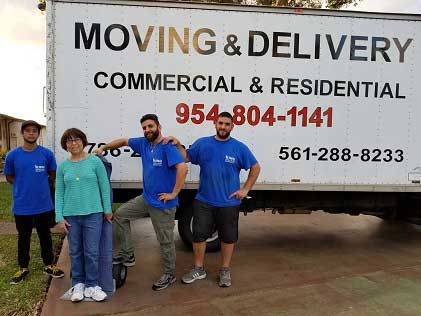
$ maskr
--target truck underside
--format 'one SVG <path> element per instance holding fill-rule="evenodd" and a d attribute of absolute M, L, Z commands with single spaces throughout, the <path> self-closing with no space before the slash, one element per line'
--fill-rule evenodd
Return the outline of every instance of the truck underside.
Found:
<path fill-rule="evenodd" d="M 245 199 L 242 204 L 240 210 L 245 215 L 250 212 L 257 211 L 268 211 L 274 214 L 309 214 L 313 211 L 323 211 L 328 213 L 337 214 L 341 213 L 353 215 L 354 216 L 362 214 L 377 216 L 383 219 L 406 220 L 416 223 L 421 223 L 421 193 L 383 192 L 343 192 L 321 191 L 288 191 L 256 190 L 249 193 L 250 199 Z M 185 189 L 180 193 L 179 200 L 179 206 L 177 210 L 176 217 L 178 221 L 178 229 L 180 236 L 185 244 L 190 248 L 192 241 L 192 214 L 193 216 L 192 203 L 197 191 Z M 133 197 L 139 194 L 139 190 L 118 189 L 114 189 L 114 202 L 124 202 Z M 216 231 L 208 240 L 207 247 L 207 251 L 216 251 L 220 249 L 219 241 Z"/>

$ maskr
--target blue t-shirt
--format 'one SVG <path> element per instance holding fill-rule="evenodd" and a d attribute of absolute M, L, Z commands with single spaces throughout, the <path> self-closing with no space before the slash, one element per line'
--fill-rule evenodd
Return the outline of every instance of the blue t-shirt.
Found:
<path fill-rule="evenodd" d="M 239 176 L 241 169 L 249 170 L 257 161 L 247 146 L 241 142 L 233 138 L 223 141 L 218 140 L 213 136 L 198 139 L 187 151 L 190 162 L 200 166 L 200 179 L 199 190 L 196 199 L 208 204 L 219 207 L 235 206 L 242 202 L 235 197 L 228 198 L 231 194 L 240 189 L 240 180 Z"/>
<path fill-rule="evenodd" d="M 175 165 L 184 162 L 184 160 L 177 148 L 171 143 L 165 145 L 161 142 L 155 145 L 151 144 L 146 138 L 142 137 L 130 138 L 128 141 L 129 146 L 137 153 L 141 156 L 142 160 L 143 174 L 143 196 L 150 206 L 161 209 L 167 209 L 177 206 L 178 202 L 178 197 L 165 203 L 159 200 L 159 193 L 172 193 L 176 180 L 176 170 Z"/>
<path fill-rule="evenodd" d="M 39 145 L 32 151 L 26 151 L 21 147 L 16 148 L 9 152 L 7 156 L 4 171 L 4 175 L 14 175 L 13 190 L 13 205 L 12 210 L 15 215 L 32 215 L 42 213 L 48 211 L 55 209 L 54 208 L 51 196 L 48 178 L 48 171 L 56 171 L 56 162 L 53 153 L 48 149 Z"/>

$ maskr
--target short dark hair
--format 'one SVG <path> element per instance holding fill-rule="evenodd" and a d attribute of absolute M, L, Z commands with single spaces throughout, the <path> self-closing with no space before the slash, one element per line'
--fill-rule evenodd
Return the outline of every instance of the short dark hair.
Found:
<path fill-rule="evenodd" d="M 231 122 L 233 121 L 233 117 L 230 113 L 225 111 L 226 112 L 222 112 L 218 114 L 218 118 L 223 117 L 228 118 L 232 121 Z"/>
<path fill-rule="evenodd" d="M 158 126 L 160 125 L 157 115 L 153 114 L 146 114 L 141 117 L 140 121 L 141 125 L 144 121 L 149 120 L 153 120 Z"/>
<path fill-rule="evenodd" d="M 23 134 L 24 129 L 29 126 L 33 126 L 37 128 L 39 134 L 41 130 L 41 125 L 35 121 L 33 120 L 28 120 L 23 122 L 22 121 L 21 128 L 21 133 Z"/>
<path fill-rule="evenodd" d="M 76 128 L 68 128 L 63 134 L 60 141 L 61 145 L 62 148 L 67 151 L 67 141 L 73 137 L 74 138 L 80 138 L 82 141 L 84 147 L 87 146 L 88 143 L 86 134 L 80 130 Z"/>

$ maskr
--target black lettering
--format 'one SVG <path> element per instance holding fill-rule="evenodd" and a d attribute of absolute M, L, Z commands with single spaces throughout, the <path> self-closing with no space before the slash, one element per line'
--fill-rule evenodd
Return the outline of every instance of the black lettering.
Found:
<path fill-rule="evenodd" d="M 357 45 L 356 46 L 356 41 L 368 41 L 368 37 L 366 36 L 351 36 L 351 41 L 350 56 L 350 60 L 363 61 L 367 61 L 368 59 L 367 57 L 361 56 L 356 56 L 356 51 L 361 50 L 367 50 L 367 46 Z"/>
<path fill-rule="evenodd" d="M 393 94 L 390 86 L 389 83 L 386 82 L 381 92 L 379 97 L 381 98 L 385 95 L 390 96 L 388 97 L 393 98 Z"/>
<path fill-rule="evenodd" d="M 126 83 L 126 78 L 123 73 L 118 72 L 111 74 L 110 80 L 111 86 L 116 89 L 121 89 L 125 87 Z M 116 77 L 120 77 L 121 79 L 121 83 L 119 86 L 116 82 Z"/>
<path fill-rule="evenodd" d="M 95 49 L 99 50 L 100 48 L 100 24 L 98 23 L 92 23 L 88 39 L 86 33 L 84 26 L 84 24 L 76 21 L 75 26 L 75 49 L 80 49 L 80 38 L 82 35 L 83 42 L 85 49 L 89 49 L 91 48 L 94 37 L 95 37 Z"/>
<path fill-rule="evenodd" d="M 102 85 L 98 83 L 98 77 L 100 76 L 104 76 L 105 78 L 109 78 L 108 77 L 107 73 L 103 72 L 97 72 L 94 77 L 94 82 L 95 86 L 101 89 L 103 89 L 107 87 L 108 85 L 108 83 L 106 82 L 103 84 Z"/>
<path fill-rule="evenodd" d="M 289 78 L 287 82 L 287 94 L 298 94 L 298 91 L 296 90 L 293 91 L 292 89 L 298 88 L 298 83 L 299 79 L 293 79 Z"/>
<path fill-rule="evenodd" d="M 251 56 L 262 56 L 266 54 L 268 50 L 269 46 L 269 39 L 266 33 L 265 33 L 261 31 L 249 31 L 249 40 L 248 55 Z M 261 37 L 263 40 L 263 49 L 259 52 L 254 51 L 254 38 L 256 35 Z"/>
<path fill-rule="evenodd" d="M 326 95 L 330 95 L 332 92 L 333 87 L 332 83 L 328 80 L 320 80 L 320 95 L 322 96 Z M 327 84 L 328 89 L 326 92 L 324 89 L 324 88 Z"/>
<path fill-rule="evenodd" d="M 213 92 L 217 92 L 219 89 L 223 89 L 225 92 L 229 92 L 227 85 L 223 76 L 219 76 L 218 80 L 216 84 Z"/>
<path fill-rule="evenodd" d="M 128 73 L 128 89 L 137 89 L 139 88 L 139 84 L 142 83 L 141 88 L 143 91 L 143 74 L 138 74 L 136 79 L 135 76 L 133 73 Z"/>
<path fill-rule="evenodd" d="M 316 34 L 315 37 L 316 37 L 315 42 L 315 59 L 320 59 L 320 40 L 321 36 L 320 34 Z"/>
<path fill-rule="evenodd" d="M 284 84 L 284 80 L 281 78 L 272 78 L 271 83 L 271 93 L 273 94 L 276 87 L 279 93 L 284 94 L 282 87 Z"/>
<path fill-rule="evenodd" d="M 162 82 L 161 78 L 161 74 L 157 74 L 155 77 L 155 80 L 153 80 L 153 78 L 151 74 L 146 74 L 146 88 L 148 91 L 151 87 L 153 89 L 151 90 L 156 90 L 158 86 L 158 90 L 161 90 Z"/>
<path fill-rule="evenodd" d="M 127 28 L 120 24 L 113 24 L 109 26 L 108 26 L 104 34 L 104 41 L 108 48 L 115 51 L 119 51 L 123 50 L 128 46 L 129 42 L 129 33 L 127 29 Z M 123 35 L 123 42 L 118 46 L 115 45 L 111 43 L 110 36 L 112 30 L 115 30 L 113 29 L 117 29 L 122 31 Z"/>
<path fill-rule="evenodd" d="M 373 86 L 373 82 L 361 82 L 361 84 L 365 86 L 365 97 L 368 97 L 369 88 L 372 84 Z"/>
<path fill-rule="evenodd" d="M 205 82 L 206 80 L 206 78 L 204 76 L 200 75 L 193 77 L 193 87 L 195 91 L 204 91 L 206 88 L 205 83 L 200 87 L 197 86 L 197 80 L 200 79 Z"/>
<path fill-rule="evenodd" d="M 301 54 L 299 51 L 300 35 L 299 33 L 295 33 L 294 36 L 294 58 L 305 59 L 309 59 L 311 58 L 310 54 Z"/>
<path fill-rule="evenodd" d="M 327 33 L 326 37 L 331 55 L 334 60 L 338 60 L 344 45 L 347 35 L 342 35 L 339 43 L 337 48 L 335 49 L 332 39 L 331 35 Z"/>
<path fill-rule="evenodd" d="M 338 91 L 342 90 L 345 90 L 345 81 L 335 81 L 334 92 L 334 96 L 345 96 L 345 92 L 342 93 Z"/>
<path fill-rule="evenodd" d="M 311 88 L 312 81 L 309 79 L 304 79 L 301 81 L 302 89 L 299 91 L 304 95 L 310 95 L 312 92 L 312 86 Z"/>
<path fill-rule="evenodd" d="M 290 58 L 292 54 L 288 53 L 279 53 L 278 51 L 278 47 L 290 47 L 290 43 L 288 42 L 280 42 L 278 41 L 279 37 L 291 37 L 291 33 L 283 32 L 273 32 L 273 42 L 272 53 L 272 57 L 281 57 Z"/>
<path fill-rule="evenodd" d="M 175 75 L 171 74 L 164 74 L 163 78 L 164 82 L 163 90 L 171 91 L 175 91 L 175 87 L 169 87 L 169 85 L 174 85 L 175 83 Z"/>
<path fill-rule="evenodd" d="M 190 77 L 187 75 L 178 75 L 177 86 L 177 90 L 180 91 L 181 91 L 181 86 L 185 86 L 183 87 L 187 90 L 185 91 L 191 91 L 189 86 L 188 85 L 190 81 Z"/>
<path fill-rule="evenodd" d="M 400 84 L 398 83 L 396 83 L 395 96 L 395 97 L 400 99 L 404 99 L 407 97 L 404 95 L 400 95 Z"/>
<path fill-rule="evenodd" d="M 372 61 L 376 61 L 376 52 L 380 52 L 386 62 L 391 62 L 390 58 L 386 52 L 390 47 L 390 41 L 388 38 L 382 37 L 373 37 L 372 40 L 371 60 Z M 385 44 L 381 47 L 379 47 L 378 44 L 379 42 L 383 42 Z"/>
<path fill-rule="evenodd" d="M 348 81 L 347 94 L 348 98 L 351 94 L 351 89 L 355 97 L 359 97 L 360 84 L 358 81 L 356 84 L 356 88 L 351 81 Z"/>

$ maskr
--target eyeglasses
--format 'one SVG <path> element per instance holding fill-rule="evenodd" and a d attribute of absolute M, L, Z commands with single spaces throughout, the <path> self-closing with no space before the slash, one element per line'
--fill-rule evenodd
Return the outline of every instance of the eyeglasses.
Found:
<path fill-rule="evenodd" d="M 72 139 L 67 139 L 66 144 L 69 145 L 73 143 L 77 143 L 81 141 L 81 138 L 76 138 Z"/>

